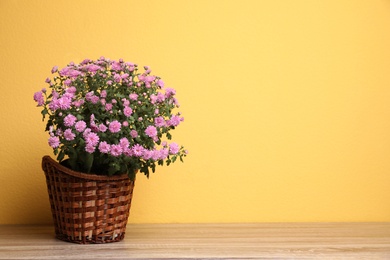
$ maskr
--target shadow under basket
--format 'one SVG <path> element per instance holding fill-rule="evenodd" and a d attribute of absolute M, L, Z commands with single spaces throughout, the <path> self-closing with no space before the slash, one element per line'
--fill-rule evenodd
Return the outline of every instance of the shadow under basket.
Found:
<path fill-rule="evenodd" d="M 49 156 L 44 156 L 42 160 L 42 168 L 45 174 L 54 224 L 56 237 L 61 240 L 82 244 L 99 243 L 107 243 L 120 241 L 124 238 L 127 222 L 129 215 L 134 184 L 127 175 L 113 176 L 108 176 L 88 174 L 74 171 L 60 164 Z"/>

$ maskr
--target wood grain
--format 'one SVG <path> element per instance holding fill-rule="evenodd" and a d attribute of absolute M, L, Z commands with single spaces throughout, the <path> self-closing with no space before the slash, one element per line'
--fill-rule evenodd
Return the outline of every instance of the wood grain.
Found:
<path fill-rule="evenodd" d="M 256 223 L 252 224 L 128 224 L 127 232 L 124 241 L 109 244 L 81 245 L 60 241 L 54 238 L 54 232 L 52 226 L 0 226 L 0 259 L 390 259 L 390 223 Z"/>

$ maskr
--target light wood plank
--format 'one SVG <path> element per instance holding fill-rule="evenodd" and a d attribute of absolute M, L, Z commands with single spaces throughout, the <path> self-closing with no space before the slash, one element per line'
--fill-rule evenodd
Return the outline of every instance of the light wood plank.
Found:
<path fill-rule="evenodd" d="M 252 224 L 129 224 L 124 241 L 109 244 L 97 245 L 80 245 L 60 241 L 54 238 L 52 226 L 0 226 L 0 259 L 276 259 L 390 259 L 390 223 L 255 223 Z"/>

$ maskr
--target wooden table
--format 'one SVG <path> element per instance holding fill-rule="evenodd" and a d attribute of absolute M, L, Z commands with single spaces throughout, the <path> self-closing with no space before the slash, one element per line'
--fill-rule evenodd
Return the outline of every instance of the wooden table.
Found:
<path fill-rule="evenodd" d="M 256 223 L 252 224 L 129 224 L 124 241 L 109 244 L 91 245 L 79 245 L 56 240 L 52 226 L 0 226 L 0 259 L 163 259 L 306 259 L 390 259 L 390 223 Z"/>

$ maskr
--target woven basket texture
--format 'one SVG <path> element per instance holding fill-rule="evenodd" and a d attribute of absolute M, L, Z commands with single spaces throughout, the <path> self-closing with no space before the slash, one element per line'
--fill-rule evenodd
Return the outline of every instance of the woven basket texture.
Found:
<path fill-rule="evenodd" d="M 127 175 L 115 176 L 107 176 L 88 174 L 73 171 L 54 160 L 49 156 L 44 156 L 42 160 L 42 168 L 45 174 L 54 224 L 56 237 L 61 240 L 82 244 L 99 243 L 107 243 L 121 241 L 124 237 L 130 209 L 134 185 L 134 181 L 131 181 Z"/>

